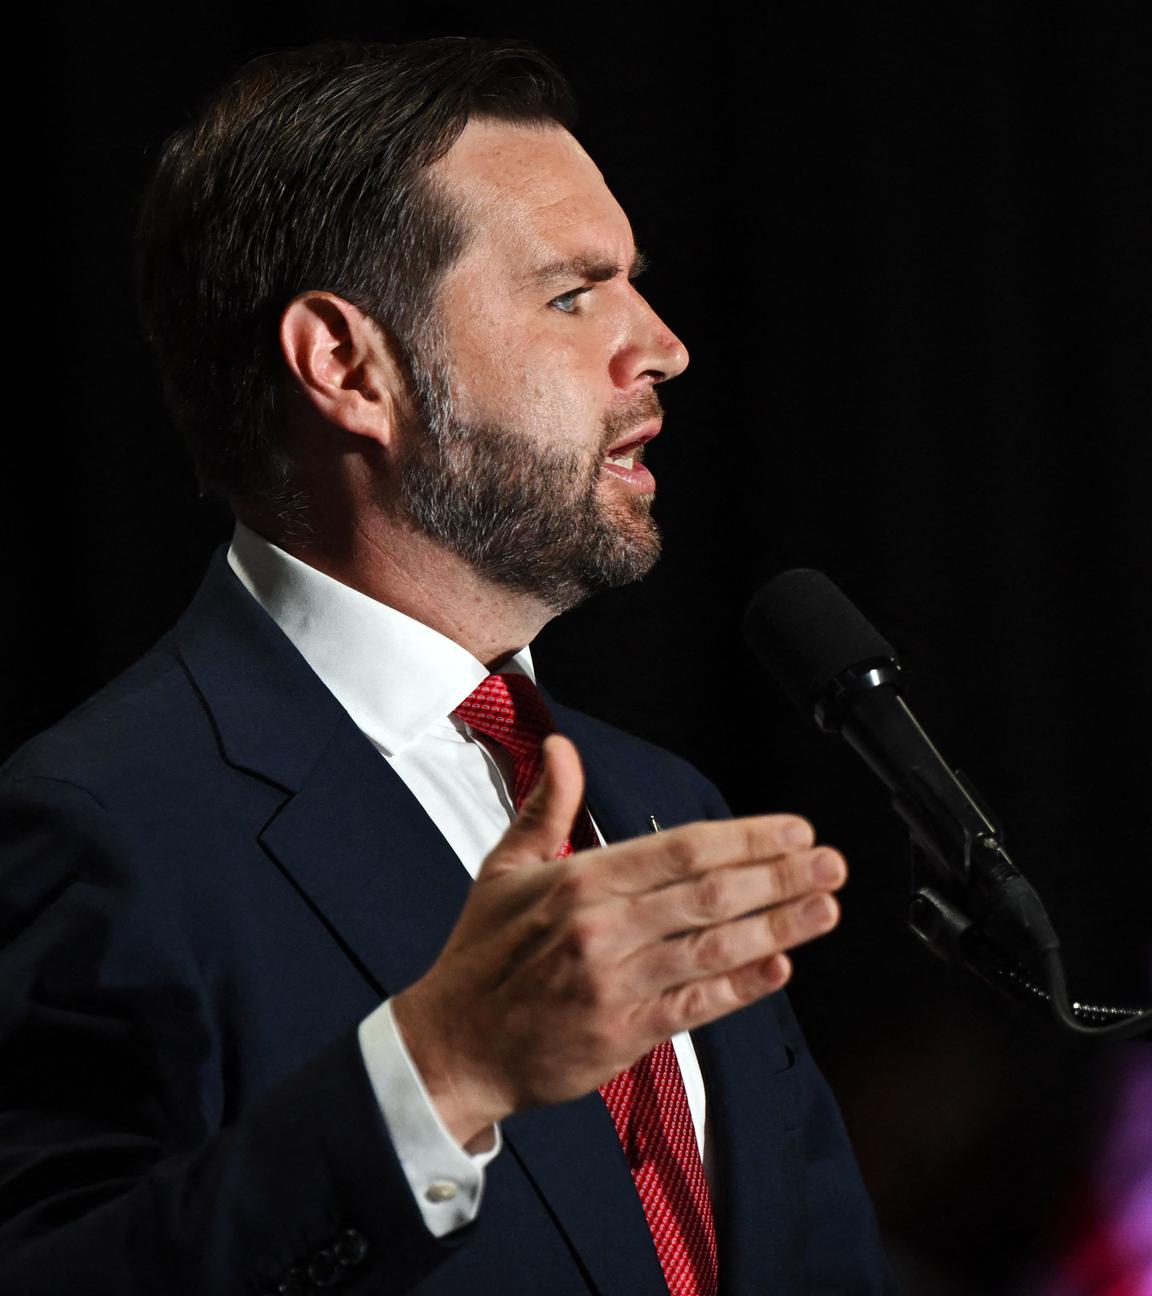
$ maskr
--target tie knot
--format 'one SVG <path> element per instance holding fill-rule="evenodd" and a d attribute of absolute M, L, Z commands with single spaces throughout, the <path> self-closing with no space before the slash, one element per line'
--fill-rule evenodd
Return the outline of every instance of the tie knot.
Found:
<path fill-rule="evenodd" d="M 475 730 L 497 741 L 518 761 L 531 756 L 538 759 L 543 740 L 554 730 L 554 723 L 547 705 L 533 681 L 525 674 L 513 673 L 508 675 L 491 674 L 457 707 L 453 713 Z"/>
<path fill-rule="evenodd" d="M 533 681 L 522 673 L 513 673 L 506 675 L 490 675 L 452 712 L 474 730 L 498 743 L 511 756 L 513 767 L 512 787 L 514 806 L 519 810 L 537 782 L 543 767 L 542 745 L 545 738 L 555 731 L 554 721 L 547 704 Z M 582 807 L 574 819 L 569 840 L 564 842 L 558 854 L 563 856 L 596 846 L 597 839 L 588 815 Z"/>

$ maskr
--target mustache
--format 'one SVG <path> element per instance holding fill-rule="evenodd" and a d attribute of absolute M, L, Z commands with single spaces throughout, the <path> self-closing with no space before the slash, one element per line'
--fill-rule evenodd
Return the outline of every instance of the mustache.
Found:
<path fill-rule="evenodd" d="M 605 453 L 628 433 L 658 418 L 662 418 L 663 410 L 659 397 L 654 389 L 650 388 L 606 414 L 601 422 L 604 430 L 600 452 Z"/>

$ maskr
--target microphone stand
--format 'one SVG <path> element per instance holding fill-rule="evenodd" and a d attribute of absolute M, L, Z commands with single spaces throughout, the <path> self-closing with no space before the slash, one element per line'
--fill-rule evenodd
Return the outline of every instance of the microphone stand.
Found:
<path fill-rule="evenodd" d="M 908 827 L 912 849 L 912 893 L 907 920 L 912 929 L 942 960 L 965 968 L 997 988 L 1035 1005 L 1046 1005 L 1063 1028 L 1078 1035 L 1118 1038 L 1152 1036 L 1152 1008 L 1124 1008 L 1090 1005 L 1069 999 L 1057 935 L 1038 895 L 1015 867 L 1003 846 L 1003 833 L 966 779 L 943 760 L 900 695 L 900 666 L 893 649 L 824 574 L 800 568 L 772 579 L 754 598 L 745 617 L 746 640 L 791 699 L 826 732 L 840 734 L 889 789 L 893 807 Z"/>
<path fill-rule="evenodd" d="M 1058 937 L 1038 895 L 1012 862 L 1003 844 L 1003 832 L 969 781 L 945 762 L 899 694 L 900 666 L 892 659 L 871 659 L 842 672 L 823 690 L 814 707 L 816 723 L 827 732 L 838 732 L 890 789 L 893 807 L 910 832 L 912 860 L 912 893 L 907 921 L 913 932 L 946 962 L 966 968 L 992 986 L 1033 1005 L 1048 1007 L 1061 1027 L 1077 1035 L 1117 1038 L 1152 1037 L 1152 1010 L 1091 1005 L 1069 1000 Z"/>
<path fill-rule="evenodd" d="M 1048 1009 L 1063 1028 L 1074 1034 L 1096 1038 L 1152 1038 L 1152 1010 L 1089 1004 L 1069 999 L 1058 939 L 1035 891 L 1015 867 L 1004 848 L 1002 831 L 995 827 L 991 835 L 973 836 L 968 826 L 955 821 L 951 842 L 946 846 L 935 832 L 929 835 L 899 796 L 893 798 L 895 807 L 910 829 L 912 894 L 906 919 L 912 931 L 944 962 L 964 968 L 998 990 L 1033 1006 Z M 956 776 L 975 803 L 976 798 L 969 782 L 958 771 Z M 1043 986 L 1029 968 L 1038 964 Z"/>

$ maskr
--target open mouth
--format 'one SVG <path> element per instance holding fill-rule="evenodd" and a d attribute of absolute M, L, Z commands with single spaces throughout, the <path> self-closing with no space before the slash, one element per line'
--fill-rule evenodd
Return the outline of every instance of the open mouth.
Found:
<path fill-rule="evenodd" d="M 604 458 L 601 469 L 603 473 L 625 483 L 631 490 L 644 494 L 651 494 L 655 489 L 655 479 L 643 463 L 646 443 L 659 432 L 659 425 L 654 425 L 611 448 Z"/>
<path fill-rule="evenodd" d="M 637 440 L 622 447 L 614 449 L 610 454 L 606 456 L 604 462 L 627 470 L 633 469 L 637 463 L 643 461 L 643 454 L 644 440 Z"/>
<path fill-rule="evenodd" d="M 610 448 L 604 459 L 604 464 L 629 474 L 643 462 L 645 444 L 659 434 L 661 427 L 660 422 L 652 422 L 632 433 L 630 437 Z"/>

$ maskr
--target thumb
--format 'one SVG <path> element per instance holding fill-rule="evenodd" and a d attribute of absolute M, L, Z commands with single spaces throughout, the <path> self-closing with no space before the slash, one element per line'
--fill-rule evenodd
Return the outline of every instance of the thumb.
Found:
<path fill-rule="evenodd" d="M 487 876 L 526 864 L 546 862 L 555 858 L 570 835 L 575 818 L 582 805 L 584 790 L 584 777 L 579 755 L 573 743 L 558 733 L 545 738 L 542 749 L 542 772 L 531 792 L 501 840 L 485 861 L 481 872 Z"/>

